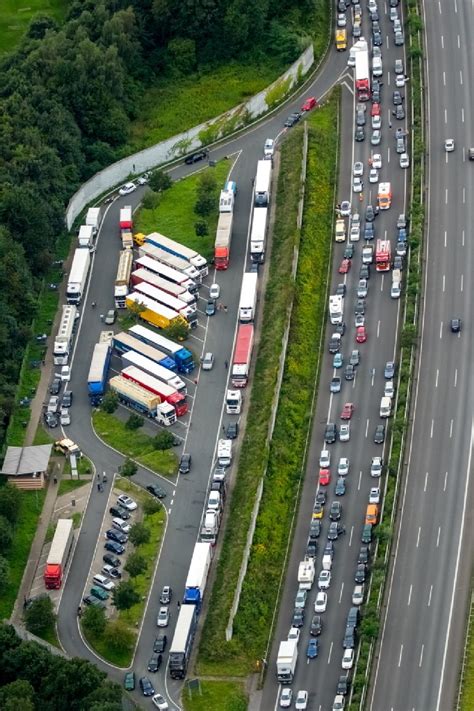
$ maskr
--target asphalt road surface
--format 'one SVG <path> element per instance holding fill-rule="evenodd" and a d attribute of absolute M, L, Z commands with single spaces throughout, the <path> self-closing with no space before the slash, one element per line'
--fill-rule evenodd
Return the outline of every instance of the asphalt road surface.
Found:
<path fill-rule="evenodd" d="M 473 399 L 472 276 L 470 267 L 474 259 L 472 238 L 473 210 L 473 165 L 467 161 L 467 150 L 474 142 L 472 133 L 474 61 L 472 35 L 474 20 L 472 3 L 459 1 L 451 3 L 426 2 L 424 21 L 427 39 L 427 88 L 429 131 L 429 182 L 425 296 L 423 304 L 422 335 L 414 415 L 405 483 L 402 494 L 402 511 L 390 581 L 388 603 L 368 706 L 373 711 L 443 711 L 454 707 L 465 631 L 465 615 L 470 595 L 473 547 L 472 488 L 469 481 L 472 469 L 473 423 Z M 450 333 L 449 323 L 452 316 L 461 316 L 465 328 L 460 336 Z M 443 146 L 445 138 L 455 138 L 455 152 L 446 154 Z"/>

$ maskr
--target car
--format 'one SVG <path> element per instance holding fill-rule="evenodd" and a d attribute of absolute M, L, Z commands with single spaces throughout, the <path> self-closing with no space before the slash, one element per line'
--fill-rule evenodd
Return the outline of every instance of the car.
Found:
<path fill-rule="evenodd" d="M 319 591 L 316 596 L 314 607 L 314 611 L 317 613 L 324 613 L 327 608 L 327 593 L 324 591 Z"/>
<path fill-rule="evenodd" d="M 162 589 L 159 599 L 159 602 L 163 605 L 167 605 L 171 602 L 172 594 L 172 589 L 169 585 L 165 585 Z"/>
<path fill-rule="evenodd" d="M 155 707 L 159 709 L 159 711 L 168 711 L 169 707 L 168 703 L 165 699 L 161 694 L 157 693 L 152 697 L 152 701 Z"/>
<path fill-rule="evenodd" d="M 373 478 L 377 478 L 381 477 L 383 465 L 381 456 L 372 457 L 371 463 L 370 476 Z"/>
<path fill-rule="evenodd" d="M 331 379 L 330 386 L 330 392 L 335 394 L 340 392 L 341 388 L 341 378 L 337 376 Z"/>
<path fill-rule="evenodd" d="M 59 411 L 60 407 L 60 401 L 58 396 L 51 396 L 48 401 L 47 408 L 47 412 L 50 413 L 55 414 Z"/>
<path fill-rule="evenodd" d="M 344 477 L 348 475 L 349 474 L 350 466 L 350 460 L 346 457 L 342 457 L 339 459 L 337 471 L 338 475 L 339 476 Z"/>
<path fill-rule="evenodd" d="M 139 685 L 143 695 L 147 697 L 152 696 L 156 693 L 152 683 L 148 677 L 144 676 L 139 679 Z"/>
<path fill-rule="evenodd" d="M 297 123 L 298 123 L 301 118 L 301 113 L 299 112 L 293 112 L 293 113 L 289 115 L 284 124 L 285 127 L 292 127 Z"/>
<path fill-rule="evenodd" d="M 356 337 L 355 339 L 357 343 L 365 343 L 367 340 L 367 335 L 366 331 L 365 326 L 358 326 L 356 330 Z"/>
<path fill-rule="evenodd" d="M 384 382 L 384 396 L 387 397 L 393 397 L 395 392 L 394 384 L 394 380 L 389 380 Z"/>
<path fill-rule="evenodd" d="M 382 125 L 382 121 L 381 116 L 373 116 L 371 120 L 371 126 L 373 130 L 380 130 Z M 378 182 L 374 180 L 373 180 L 370 182 Z"/>
<path fill-rule="evenodd" d="M 126 509 L 121 506 L 112 506 L 109 510 L 113 517 L 121 518 L 122 520 L 126 520 L 130 519 L 130 513 Z"/>
<path fill-rule="evenodd" d="M 123 545 L 112 540 L 108 540 L 105 544 L 104 546 L 105 550 L 106 550 L 117 555 L 121 555 L 125 552 L 125 548 Z"/>
<path fill-rule="evenodd" d="M 393 263 L 393 267 L 394 271 L 396 269 L 403 270 L 404 265 L 403 261 L 403 257 L 400 255 L 395 255 L 394 258 Z"/>
<path fill-rule="evenodd" d="M 335 495 L 337 496 L 341 496 L 345 495 L 346 489 L 345 479 L 343 477 L 339 477 L 337 480 L 335 488 Z"/>
<path fill-rule="evenodd" d="M 387 361 L 384 368 L 384 378 L 388 380 L 389 379 L 393 379 L 395 375 L 395 373 L 396 367 L 394 362 L 392 361 Z"/>
<path fill-rule="evenodd" d="M 382 159 L 381 154 L 374 154 L 372 157 L 372 169 L 376 170 L 380 170 L 382 167 Z"/>
<path fill-rule="evenodd" d="M 324 437 L 325 441 L 327 444 L 331 444 L 335 442 L 336 441 L 337 431 L 337 427 L 335 423 L 327 423 L 326 427 L 325 428 L 325 433 Z"/>
<path fill-rule="evenodd" d="M 135 191 L 137 188 L 136 184 L 132 182 L 129 182 L 125 184 L 119 189 L 119 195 L 124 196 L 129 194 Z"/>
<path fill-rule="evenodd" d="M 293 628 L 299 628 L 303 627 L 304 623 L 304 610 L 300 608 L 295 608 L 293 612 L 292 622 L 291 623 Z"/>
<path fill-rule="evenodd" d="M 220 294 L 220 285 L 216 283 L 212 283 L 209 289 L 209 298 L 215 300 L 219 298 Z"/>
<path fill-rule="evenodd" d="M 368 222 L 373 222 L 375 218 L 376 214 L 376 211 L 373 206 L 369 204 L 366 208 L 365 217 L 365 221 Z"/>
<path fill-rule="evenodd" d="M 321 489 L 317 491 L 315 499 L 315 502 L 325 505 L 326 501 L 326 491 Z"/>
<path fill-rule="evenodd" d="M 397 105 L 394 111 L 392 111 L 392 115 L 398 120 L 403 120 L 405 117 L 405 112 L 404 108 L 402 104 L 398 104 L 400 105 Z"/>
<path fill-rule="evenodd" d="M 450 322 L 450 326 L 451 332 L 456 333 L 460 333 L 462 329 L 462 322 L 461 318 L 457 317 L 453 317 Z"/>
<path fill-rule="evenodd" d="M 343 695 L 337 694 L 334 699 L 332 707 L 332 711 L 344 711 L 345 705 L 345 699 Z"/>
<path fill-rule="evenodd" d="M 336 521 L 340 520 L 342 513 L 342 504 L 338 501 L 333 501 L 331 504 L 329 513 L 329 517 L 331 521 Z"/>
<path fill-rule="evenodd" d="M 368 264 L 361 264 L 359 271 L 359 278 L 364 278 L 369 279 L 370 277 L 370 265 Z"/>
<path fill-rule="evenodd" d="M 107 575 L 113 579 L 120 579 L 122 576 L 120 571 L 115 567 L 109 564 L 107 564 L 102 567 L 101 572 Z"/>
<path fill-rule="evenodd" d="M 186 157 L 184 161 L 186 165 L 191 165 L 202 160 L 206 159 L 208 156 L 208 151 L 203 149 L 203 150 L 198 151 Z"/>
<path fill-rule="evenodd" d="M 360 547 L 358 555 L 357 562 L 359 564 L 361 563 L 368 564 L 370 557 L 370 549 L 368 546 L 364 545 Z"/>
<path fill-rule="evenodd" d="M 367 279 L 359 279 L 359 281 L 357 287 L 357 297 L 365 299 L 367 295 L 368 291 L 368 283 Z"/>
<path fill-rule="evenodd" d="M 405 86 L 406 80 L 404 75 L 400 74 L 399 74 L 395 76 L 395 86 L 398 88 L 402 88 Z"/>
<path fill-rule="evenodd" d="M 319 538 L 321 531 L 321 521 L 318 519 L 313 519 L 310 524 L 310 531 L 309 535 L 312 540 Z"/>
<path fill-rule="evenodd" d="M 61 403 L 63 408 L 69 408 L 72 406 L 73 396 L 73 392 L 69 390 L 65 390 L 62 397 L 62 403 Z"/>
<path fill-rule="evenodd" d="M 382 35 L 380 31 L 373 31 L 372 34 L 372 42 L 374 46 L 379 46 L 379 47 L 383 45 Z"/>
<path fill-rule="evenodd" d="M 380 116 L 381 109 L 380 105 L 381 104 L 377 102 L 373 102 L 371 108 L 371 112 L 370 110 L 371 117 Z"/>
<path fill-rule="evenodd" d="M 404 137 L 400 137 L 396 139 L 396 150 L 397 154 L 402 154 L 406 152 L 406 145 Z"/>
<path fill-rule="evenodd" d="M 349 216 L 351 213 L 351 202 L 347 200 L 343 200 L 345 201 L 342 201 L 339 208 L 339 212 L 341 216 Z"/>
<path fill-rule="evenodd" d="M 237 438 L 238 437 L 239 429 L 239 424 L 236 422 L 232 423 L 229 423 L 226 428 L 225 433 L 226 439 L 230 439 L 232 440 Z"/>
<path fill-rule="evenodd" d="M 365 587 L 363 583 L 355 584 L 352 596 L 352 605 L 359 606 L 363 603 L 365 591 Z M 362 565 L 364 564 L 359 564 Z"/>
<path fill-rule="evenodd" d="M 167 635 L 163 634 L 159 634 L 155 639 L 153 646 L 153 652 L 160 653 L 164 652 L 166 648 L 167 644 Z"/>
<path fill-rule="evenodd" d="M 360 161 L 358 161 L 354 163 L 353 168 L 353 176 L 356 177 L 361 177 L 363 176 L 364 168 L 364 164 Z"/>
<path fill-rule="evenodd" d="M 394 42 L 395 46 L 403 46 L 404 44 L 404 36 L 402 32 L 400 31 L 396 31 L 394 35 Z"/>
<path fill-rule="evenodd" d="M 192 458 L 191 454 L 187 453 L 183 453 L 180 458 L 179 467 L 178 472 L 183 475 L 188 474 L 191 470 L 192 462 Z"/>
<path fill-rule="evenodd" d="M 88 606 L 91 606 L 96 607 L 101 609 L 105 609 L 106 606 L 104 601 L 92 595 L 85 595 L 82 599 L 83 603 Z"/>
<path fill-rule="evenodd" d="M 294 607 L 297 608 L 304 608 L 306 604 L 307 594 L 307 590 L 305 589 L 299 588 L 296 595 L 295 600 Z"/>
<path fill-rule="evenodd" d="M 349 402 L 345 403 L 340 417 L 343 420 L 350 420 L 354 411 L 354 404 Z"/>
<path fill-rule="evenodd" d="M 147 172 L 146 172 L 138 178 L 137 179 L 137 184 L 142 186 L 148 184 L 150 176 L 151 175 Z"/>
<path fill-rule="evenodd" d="M 58 418 L 56 414 L 51 412 L 46 412 L 44 416 L 45 421 L 46 425 L 50 428 L 54 428 L 58 426 L 59 422 Z"/>
<path fill-rule="evenodd" d="M 62 382 L 60 378 L 54 378 L 50 386 L 49 391 L 51 395 L 57 396 L 60 392 L 62 384 Z"/>
<path fill-rule="evenodd" d="M 361 142 L 365 140 L 365 131 L 364 126 L 356 126 L 355 130 L 354 137 L 357 142 Z"/>
<path fill-rule="evenodd" d="M 109 309 L 106 314 L 104 319 L 104 323 L 108 325 L 112 325 L 115 323 L 116 317 L 116 310 L 114 309 Z"/>
<path fill-rule="evenodd" d="M 357 315 L 364 315 L 365 313 L 365 299 L 363 298 L 357 298 L 355 303 L 354 310 L 354 314 Z M 365 246 L 364 249 L 368 249 Z M 371 251 L 369 246 L 368 250 L 369 249 Z M 364 250 L 363 253 L 364 255 Z"/>
<path fill-rule="evenodd" d="M 105 554 L 104 554 L 102 559 L 104 563 L 105 563 L 113 568 L 118 568 L 121 564 L 121 560 L 118 558 L 108 553 L 107 553 Z"/>
<path fill-rule="evenodd" d="M 343 669 L 351 669 L 353 665 L 354 661 L 354 650 L 349 648 L 345 649 L 343 655 L 342 659 L 342 663 L 341 665 Z"/>
<path fill-rule="evenodd" d="M 162 661 L 162 655 L 157 653 L 153 653 L 148 662 L 147 669 L 150 672 L 157 672 L 159 669 L 161 665 Z"/>
<path fill-rule="evenodd" d="M 329 353 L 334 354 L 340 351 L 341 343 L 341 336 L 340 334 L 336 332 L 337 333 L 333 333 L 330 339 L 329 344 Z"/>
<path fill-rule="evenodd" d="M 337 694 L 347 695 L 349 690 L 349 679 L 347 675 L 341 675 L 339 678 L 336 691 L 337 691 Z"/>
<path fill-rule="evenodd" d="M 109 593 L 100 587 L 98 586 L 93 586 L 90 590 L 90 595 L 102 601 L 105 601 L 109 599 Z"/>
<path fill-rule="evenodd" d="M 474 161 L 474 147 L 472 147 L 468 149 L 468 158 L 470 161 Z"/>
<path fill-rule="evenodd" d="M 341 353 L 335 353 L 333 359 L 333 368 L 338 369 L 342 367 L 343 365 L 343 357 Z"/>
<path fill-rule="evenodd" d="M 364 326 L 365 324 L 365 316 L 361 314 L 357 314 L 355 317 L 355 327 Z"/>
<path fill-rule="evenodd" d="M 317 546 L 315 542 L 313 541 L 308 540 L 305 551 L 305 557 L 310 558 L 315 558 L 317 553 Z"/>
<path fill-rule="evenodd" d="M 353 192 L 356 193 L 361 193 L 363 190 L 364 184 L 361 178 L 357 177 L 356 176 L 353 180 L 353 186 L 352 184 Z"/>
<path fill-rule="evenodd" d="M 305 100 L 305 101 L 301 107 L 301 111 L 309 111 L 315 107 L 317 106 L 317 101 L 315 97 L 310 97 Z M 345 19 L 345 15 L 341 15 L 344 17 L 344 21 Z M 340 26 L 345 26 L 345 24 L 343 25 L 337 25 Z M 341 17 L 339 14 L 338 19 L 339 22 L 339 17 Z"/>
<path fill-rule="evenodd" d="M 398 241 L 396 245 L 396 255 L 402 257 L 406 255 L 407 247 L 407 243 L 404 241 Z"/>
<path fill-rule="evenodd" d="M 322 449 L 320 454 L 319 461 L 319 466 L 322 468 L 329 468 L 331 459 L 330 452 L 330 451 L 326 449 Z"/>
<path fill-rule="evenodd" d="M 349 423 L 345 423 L 340 425 L 339 436 L 340 441 L 342 442 L 346 442 L 350 440 L 350 425 Z"/>
<path fill-rule="evenodd" d="M 359 365 L 360 361 L 360 355 L 359 350 L 355 349 L 351 351 L 351 355 L 349 360 L 349 364 L 355 367 L 355 366 Z"/>
<path fill-rule="evenodd" d="M 372 504 L 379 504 L 380 502 L 380 488 L 378 487 L 371 487 L 369 494 L 369 503 Z"/>
<path fill-rule="evenodd" d="M 361 37 L 362 31 L 360 21 L 357 21 L 357 18 L 355 18 L 352 28 L 352 35 L 354 39 L 357 39 Z"/>
<path fill-rule="evenodd" d="M 215 315 L 216 311 L 216 301 L 213 299 L 211 299 L 207 301 L 205 309 L 205 312 L 208 317 Z"/>
<path fill-rule="evenodd" d="M 341 322 L 335 326 L 335 333 L 341 335 L 339 336 L 343 336 L 345 332 L 346 327 L 345 322 Z"/>
<path fill-rule="evenodd" d="M 151 484 L 146 486 L 146 490 L 154 496 L 159 499 L 161 499 L 165 498 L 167 494 L 165 490 L 161 487 L 155 484 Z"/>
<path fill-rule="evenodd" d="M 366 569 L 366 565 L 362 563 L 357 564 L 354 580 L 355 582 L 360 584 L 365 582 L 367 570 Z"/>
<path fill-rule="evenodd" d="M 336 295 L 339 295 L 344 297 L 346 293 L 346 285 L 343 283 L 339 284 L 338 284 L 336 288 Z"/>
<path fill-rule="evenodd" d="M 313 520 L 316 519 L 322 519 L 324 514 L 324 505 L 318 502 L 316 502 L 313 507 L 313 511 L 312 516 Z"/>
<path fill-rule="evenodd" d="M 361 537 L 361 542 L 365 544 L 370 544 L 372 540 L 372 524 L 364 524 Z"/>
<path fill-rule="evenodd" d="M 321 590 L 326 590 L 330 587 L 331 579 L 331 572 L 328 570 L 326 570 L 322 569 L 318 577 L 318 588 Z"/>
<path fill-rule="evenodd" d="M 380 103 L 381 101 L 381 93 L 380 88 L 376 88 L 374 87 L 375 79 L 373 79 L 372 86 L 372 91 L 371 96 L 372 102 Z"/>
<path fill-rule="evenodd" d="M 122 507 L 129 511 L 133 511 L 137 509 L 137 503 L 130 497 L 124 494 L 120 494 L 117 499 L 117 504 Z"/>
<path fill-rule="evenodd" d="M 321 486 L 325 486 L 329 485 L 331 479 L 330 470 L 328 469 L 321 469 L 319 472 L 319 485 Z"/>
<path fill-rule="evenodd" d="M 351 243 L 356 242 L 360 240 L 360 225 L 358 224 L 352 224 L 350 228 L 350 241 Z"/>
<path fill-rule="evenodd" d="M 444 143 L 444 147 L 446 152 L 453 152 L 455 148 L 455 144 L 454 139 L 450 138 L 448 139 L 446 139 Z"/>
<path fill-rule="evenodd" d="M 93 583 L 98 586 L 109 592 L 115 589 L 115 583 L 104 576 L 100 574 L 93 575 Z"/>
<path fill-rule="evenodd" d="M 400 91 L 398 90 L 394 90 L 393 92 L 392 99 L 393 105 L 396 106 L 401 105 L 404 99 L 404 98 Z"/>
<path fill-rule="evenodd" d="M 165 606 L 161 606 L 157 617 L 157 626 L 160 627 L 167 627 L 169 623 L 169 619 L 170 615 L 169 612 L 169 608 Z"/>
<path fill-rule="evenodd" d="M 380 145 L 382 136 L 381 134 L 381 130 L 377 129 L 372 131 L 371 140 L 371 145 Z"/>
<path fill-rule="evenodd" d="M 350 271 L 351 265 L 351 261 L 350 259 L 346 259 L 344 258 L 341 262 L 340 267 L 339 265 L 338 272 L 341 274 L 346 274 Z"/>
<path fill-rule="evenodd" d="M 313 659 L 317 657 L 318 656 L 319 648 L 319 643 L 317 639 L 310 639 L 308 642 L 307 648 L 306 655 L 308 659 Z"/>
<path fill-rule="evenodd" d="M 310 629 L 310 635 L 313 636 L 318 636 L 321 634 L 322 630 L 322 619 L 320 615 L 313 615 L 311 620 Z"/>
<path fill-rule="evenodd" d="M 281 708 L 288 708 L 291 706 L 293 695 L 293 690 L 289 687 L 283 687 L 281 691 L 279 700 L 279 704 Z"/>
<path fill-rule="evenodd" d="M 300 633 L 300 629 L 298 628 L 291 627 L 288 634 L 288 638 L 286 639 L 290 640 L 295 639 L 293 640 L 299 641 Z"/>
<path fill-rule="evenodd" d="M 364 229 L 364 238 L 366 241 L 370 241 L 374 240 L 375 236 L 375 231 L 373 222 L 367 221 L 369 222 L 365 222 Z"/>
<path fill-rule="evenodd" d="M 274 154 L 274 149 L 275 143 L 273 139 L 269 138 L 267 138 L 264 145 L 264 158 L 271 158 Z M 213 298 L 218 298 L 218 294 L 216 297 L 210 297 Z"/>
<path fill-rule="evenodd" d="M 345 529 L 343 525 L 338 522 L 334 521 L 330 523 L 327 535 L 328 541 L 334 541 L 338 539 L 339 535 L 345 533 Z"/>
<path fill-rule="evenodd" d="M 381 424 L 378 424 L 375 429 L 374 436 L 374 443 L 377 444 L 383 444 L 383 443 L 385 439 L 385 425 Z"/>
<path fill-rule="evenodd" d="M 356 50 L 352 47 L 351 46 L 349 53 L 347 64 L 350 67 L 354 67 L 356 62 Z"/>
<path fill-rule="evenodd" d="M 135 674 L 132 670 L 131 672 L 127 672 L 124 677 L 124 686 L 125 690 L 129 691 L 133 691 L 135 688 L 136 681 L 135 680 Z"/>
<path fill-rule="evenodd" d="M 303 711 L 307 709 L 308 697 L 308 692 L 305 690 L 299 690 L 297 694 L 296 700 L 295 703 L 295 709 L 300 710 L 298 711 Z"/>
<path fill-rule="evenodd" d="M 408 237 L 406 228 L 400 228 L 398 229 L 397 240 L 400 241 L 404 241 L 406 242 Z"/>
<path fill-rule="evenodd" d="M 112 529 L 107 530 L 105 535 L 108 540 L 118 543 L 122 545 L 128 541 L 128 536 L 124 533 L 118 530 Z"/>
<path fill-rule="evenodd" d="M 351 648 L 355 648 L 356 644 L 356 629 L 352 626 L 347 626 L 345 632 L 343 642 L 343 649 Z"/>

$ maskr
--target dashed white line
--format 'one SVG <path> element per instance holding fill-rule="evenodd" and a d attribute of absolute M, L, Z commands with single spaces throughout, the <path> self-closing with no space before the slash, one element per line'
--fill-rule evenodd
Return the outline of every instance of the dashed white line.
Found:
<path fill-rule="evenodd" d="M 444 48 L 444 38 L 441 34 L 441 46 L 443 50 Z"/>
<path fill-rule="evenodd" d="M 402 643 L 400 650 L 398 665 L 399 668 L 401 665 L 402 658 L 403 652 L 403 645 Z"/>
<path fill-rule="evenodd" d="M 443 329 L 443 322 L 441 322 L 440 325 L 440 332 L 439 336 L 441 340 L 442 337 Z"/>
<path fill-rule="evenodd" d="M 174 498 L 173 497 L 170 501 L 170 508 L 171 508 L 174 502 Z"/>
<path fill-rule="evenodd" d="M 443 79 L 443 85 L 446 86 L 446 75 L 444 71 L 443 70 L 443 75 L 442 73 Z"/>
<path fill-rule="evenodd" d="M 455 370 L 454 379 L 454 387 L 457 387 L 457 376 L 458 372 L 456 368 Z"/>
<path fill-rule="evenodd" d="M 443 273 L 442 284 L 442 291 L 445 292 L 445 276 Z"/>
<path fill-rule="evenodd" d="M 351 547 L 353 535 L 354 530 L 354 526 L 352 526 L 351 529 L 349 539 L 349 547 Z"/>
<path fill-rule="evenodd" d="M 430 607 L 431 603 L 432 594 L 433 590 L 433 585 L 431 585 L 430 588 L 428 600 L 427 606 Z"/>
<path fill-rule="evenodd" d="M 460 81 L 461 87 L 463 84 L 463 74 L 461 69 L 459 72 Z"/>
<path fill-rule="evenodd" d="M 343 593 L 344 586 L 344 582 L 342 582 L 340 591 L 339 600 L 339 604 L 341 604 L 342 597 Z"/>
<path fill-rule="evenodd" d="M 434 421 L 433 419 L 432 419 L 431 423 L 430 434 L 430 438 L 433 438 Z"/>
<path fill-rule="evenodd" d="M 331 660 L 332 651 L 333 647 L 333 642 L 331 642 L 330 647 L 330 648 L 328 656 L 328 662 L 327 660 L 328 665 L 330 664 Z"/>
<path fill-rule="evenodd" d="M 388 147 L 387 152 L 387 162 L 390 163 L 390 147 Z"/>
<path fill-rule="evenodd" d="M 422 645 L 421 650 L 420 658 L 419 663 L 419 667 L 423 666 L 422 665 L 423 655 L 424 648 L 424 645 Z"/>
<path fill-rule="evenodd" d="M 443 491 L 446 491 L 447 485 L 448 473 L 446 470 L 445 475 L 444 482 L 444 486 Z"/>
<path fill-rule="evenodd" d="M 438 0 L 439 14 L 442 14 L 441 4 L 440 0 Z"/>
<path fill-rule="evenodd" d="M 461 108 L 461 119 L 464 124 L 465 119 L 464 112 L 464 108 Z"/>
<path fill-rule="evenodd" d="M 445 191 L 445 203 L 448 204 L 448 188 L 446 188 Z"/>
<path fill-rule="evenodd" d="M 379 338 L 380 332 L 380 321 L 378 321 L 377 324 L 377 328 L 376 335 L 377 333 L 377 338 Z"/>
<path fill-rule="evenodd" d="M 361 488 L 362 474 L 362 470 L 361 469 L 359 473 L 358 490 L 362 489 Z"/>
<path fill-rule="evenodd" d="M 367 439 L 368 433 L 369 423 L 369 419 L 367 419 L 366 422 L 365 436 Z"/>
<path fill-rule="evenodd" d="M 408 597 L 407 606 L 410 606 L 411 602 L 412 590 L 413 587 L 411 583 L 409 590 L 409 594 Z"/>
<path fill-rule="evenodd" d="M 462 246 L 465 246 L 465 230 L 462 230 Z"/>
<path fill-rule="evenodd" d="M 447 231 L 445 231 L 444 234 L 444 247 L 447 247 Z"/>
<path fill-rule="evenodd" d="M 454 0 L 454 5 L 455 13 L 457 13 L 457 2 L 458 1 Z"/>
<path fill-rule="evenodd" d="M 437 538 L 436 547 L 440 547 L 439 546 L 441 531 L 441 527 L 438 527 L 438 531 Z"/>
<path fill-rule="evenodd" d="M 444 112 L 444 119 L 446 125 L 447 123 L 447 110 L 445 107 Z"/>
<path fill-rule="evenodd" d="M 460 36 L 458 33 L 457 38 L 458 49 L 459 47 L 460 49 Z"/>
<path fill-rule="evenodd" d="M 429 476 L 429 472 L 426 472 L 425 474 L 424 491 L 425 493 L 427 489 L 428 478 Z"/>
<path fill-rule="evenodd" d="M 453 430 L 453 419 L 451 419 L 450 424 L 450 435 L 449 433 L 450 438 L 452 438 Z"/>
<path fill-rule="evenodd" d="M 421 527 L 418 527 L 418 531 L 417 538 L 416 546 L 418 549 L 420 540 L 421 532 Z"/>
<path fill-rule="evenodd" d="M 463 187 L 462 194 L 462 200 L 463 204 L 465 204 L 466 198 L 466 191 L 465 187 Z"/>

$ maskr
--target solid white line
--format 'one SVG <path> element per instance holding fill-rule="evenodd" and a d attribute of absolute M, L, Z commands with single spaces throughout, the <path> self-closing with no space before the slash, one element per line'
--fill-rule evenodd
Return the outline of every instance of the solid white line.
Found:
<path fill-rule="evenodd" d="M 429 475 L 429 472 L 426 472 L 425 477 L 424 488 L 424 492 L 426 492 L 427 488 L 428 479 Z"/>
<path fill-rule="evenodd" d="M 413 586 L 411 583 L 409 590 L 409 594 L 408 597 L 407 606 L 410 606 L 411 602 L 411 599 Z"/>
<path fill-rule="evenodd" d="M 419 663 L 419 666 L 421 669 L 423 657 L 424 645 L 424 643 L 421 648 L 421 651 Z"/>

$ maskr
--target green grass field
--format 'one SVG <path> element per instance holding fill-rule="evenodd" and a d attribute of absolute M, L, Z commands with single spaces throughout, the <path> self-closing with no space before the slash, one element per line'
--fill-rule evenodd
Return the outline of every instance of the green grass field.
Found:
<path fill-rule="evenodd" d="M 26 31 L 30 20 L 37 14 L 47 14 L 59 20 L 63 19 L 68 4 L 66 0 L 3 0 L 0 4 L 0 54 L 13 50 L 20 40 Z"/>
<path fill-rule="evenodd" d="M 182 701 L 185 711 L 224 711 L 245 711 L 247 707 L 247 698 L 242 684 L 237 682 L 221 681 L 211 681 L 213 682 L 201 681 L 199 690 L 184 691 L 182 695 Z"/>

